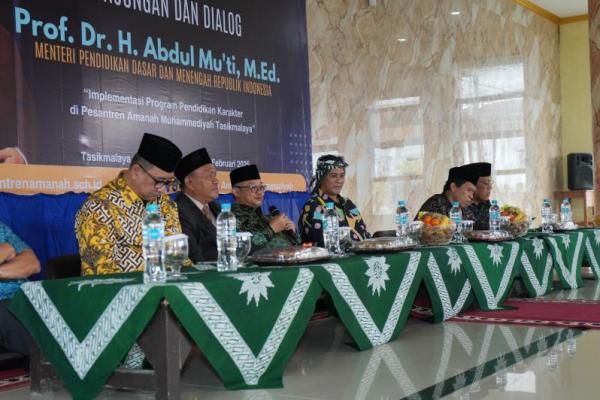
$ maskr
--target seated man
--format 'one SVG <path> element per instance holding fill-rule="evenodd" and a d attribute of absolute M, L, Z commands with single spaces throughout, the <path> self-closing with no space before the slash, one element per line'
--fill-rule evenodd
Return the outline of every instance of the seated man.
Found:
<path fill-rule="evenodd" d="M 491 165 L 490 163 L 482 162 L 466 165 L 469 167 L 477 174 L 478 179 L 473 197 L 473 202 L 469 208 L 474 215 L 475 219 L 474 230 L 489 230 L 489 210 L 491 206 L 490 197 L 492 188 Z"/>
<path fill-rule="evenodd" d="M 230 178 L 235 201 L 231 208 L 236 218 L 238 232 L 252 232 L 252 252 L 262 248 L 268 248 L 285 247 L 299 243 L 295 235 L 296 226 L 285 214 L 280 214 L 274 217 L 266 216 L 262 213 L 261 206 L 263 201 L 265 188 L 256 165 L 249 165 L 235 169 L 230 172 Z"/>
<path fill-rule="evenodd" d="M 146 203 L 154 201 L 158 204 L 162 217 L 165 222 L 165 235 L 181 233 L 181 229 L 176 204 L 166 195 L 166 188 L 176 182 L 173 172 L 182 154 L 175 144 L 164 138 L 146 133 L 143 137 L 137 153 L 133 158 L 129 169 L 120 172 L 117 178 L 89 196 L 76 215 L 75 227 L 82 263 L 82 274 L 107 274 L 125 272 L 142 271 L 143 265 L 141 227 L 145 212 Z"/>
<path fill-rule="evenodd" d="M 28 343 L 29 334 L 7 308 L 12 298 L 23 282 L 30 276 L 40 271 L 40 264 L 37 258 L 31 249 L 4 224 L 0 222 L 0 344 L 4 346 L 8 350 L 24 354 L 29 354 Z"/>
<path fill-rule="evenodd" d="M 312 196 L 305 204 L 299 220 L 299 226 L 301 233 L 302 241 L 306 243 L 315 243 L 319 246 L 324 246 L 323 237 L 323 220 L 325 213 L 325 206 L 327 202 L 333 202 L 338 216 L 339 227 L 351 227 L 351 239 L 357 241 L 371 237 L 360 212 L 351 200 L 341 195 L 345 181 L 345 170 L 348 165 L 342 157 L 334 155 L 325 155 L 318 158 L 315 175 L 312 179 Z"/>
<path fill-rule="evenodd" d="M 181 185 L 182 190 L 175 200 L 178 206 L 179 217 L 183 232 L 188 236 L 189 248 L 189 256 L 193 263 L 201 261 L 213 261 L 217 259 L 216 227 L 216 218 L 220 212 L 220 206 L 215 202 L 219 193 L 219 182 L 217 178 L 217 172 L 206 149 L 202 148 L 189 154 L 183 158 L 175 170 L 175 174 Z"/>
<path fill-rule="evenodd" d="M 421 206 L 420 211 L 434 212 L 448 216 L 452 206 L 452 202 L 459 201 L 462 211 L 462 216 L 463 220 L 473 220 L 476 218 L 468 207 L 471 205 L 478 177 L 469 167 L 465 166 L 460 167 L 454 167 L 449 170 L 448 178 L 444 186 L 441 194 L 436 194 L 432 196 Z"/>

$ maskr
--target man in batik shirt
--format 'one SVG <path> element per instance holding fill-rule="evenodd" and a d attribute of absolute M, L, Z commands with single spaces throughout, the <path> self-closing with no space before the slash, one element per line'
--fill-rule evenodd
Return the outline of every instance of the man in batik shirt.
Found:
<path fill-rule="evenodd" d="M 281 213 L 275 216 L 265 216 L 261 209 L 266 188 L 263 183 L 256 165 L 249 165 L 235 169 L 230 172 L 230 178 L 235 201 L 231 208 L 236 218 L 237 232 L 250 232 L 252 236 L 252 252 L 262 248 L 279 248 L 299 244 L 295 232 L 297 227 L 285 214 Z"/>
<path fill-rule="evenodd" d="M 327 202 L 333 202 L 337 213 L 340 227 L 351 227 L 351 239 L 357 241 L 371 237 L 364 221 L 358 209 L 350 199 L 340 196 L 345 182 L 345 170 L 348 165 L 341 156 L 326 155 L 319 157 L 315 174 L 311 181 L 312 195 L 303 208 L 299 221 L 299 226 L 303 243 L 315 243 L 319 246 L 324 247 L 323 234 L 323 223 Z"/>
<path fill-rule="evenodd" d="M 181 233 L 181 229 L 176 205 L 165 192 L 176 182 L 173 172 L 182 155 L 177 146 L 168 140 L 158 136 L 145 133 L 137 153 L 133 158 L 129 169 L 121 172 L 118 177 L 94 193 L 86 200 L 77 214 L 75 225 L 82 265 L 82 274 L 106 274 L 137 271 L 142 271 L 143 265 L 141 227 L 147 202 L 157 202 L 165 225 L 165 235 Z"/>
<path fill-rule="evenodd" d="M 17 235 L 13 233 L 9 227 L 0 222 L 0 344 L 8 350 L 24 354 L 29 354 L 28 343 L 29 334 L 8 310 L 7 308 L 13 296 L 19 289 L 21 284 L 26 281 L 28 277 L 40 271 L 40 264 L 34 253 Z"/>
<path fill-rule="evenodd" d="M 476 184 L 477 184 L 478 175 L 465 165 L 460 167 L 454 167 L 449 170 L 448 178 L 444 186 L 442 193 L 431 196 L 421 207 L 419 211 L 433 212 L 448 216 L 452 206 L 452 202 L 458 201 L 461 207 L 463 220 L 474 220 L 475 216 L 469 208 L 472 202 Z"/>
<path fill-rule="evenodd" d="M 483 163 L 477 163 L 469 164 L 468 167 L 473 169 L 473 171 L 477 174 L 478 179 L 473 197 L 473 203 L 469 206 L 469 210 L 474 214 L 475 221 L 474 228 L 476 230 L 489 230 L 489 210 L 491 206 L 490 197 L 492 188 L 491 163 L 481 162 Z"/>

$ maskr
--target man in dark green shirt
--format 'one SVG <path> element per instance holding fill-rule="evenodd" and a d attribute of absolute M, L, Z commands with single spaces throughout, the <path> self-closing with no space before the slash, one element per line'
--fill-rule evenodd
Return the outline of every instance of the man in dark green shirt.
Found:
<path fill-rule="evenodd" d="M 291 246 L 299 243 L 296 234 L 296 226 L 287 216 L 281 213 L 273 217 L 264 215 L 261 209 L 266 188 L 261 179 L 256 165 L 249 165 L 231 170 L 230 175 L 232 190 L 235 201 L 232 207 L 232 211 L 237 219 L 237 232 L 250 232 L 252 236 L 252 252 L 262 248 L 274 248 Z"/>

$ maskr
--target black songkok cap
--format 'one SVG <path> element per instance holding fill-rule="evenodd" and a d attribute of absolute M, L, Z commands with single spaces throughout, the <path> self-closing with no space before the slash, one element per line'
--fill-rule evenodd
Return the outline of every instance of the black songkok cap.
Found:
<path fill-rule="evenodd" d="M 485 162 L 481 162 L 477 163 L 472 163 L 465 166 L 471 168 L 474 173 L 479 177 L 487 177 L 491 176 L 492 170 L 492 164 Z"/>
<path fill-rule="evenodd" d="M 232 187 L 242 182 L 250 180 L 261 179 L 258 169 L 256 165 L 252 164 L 247 166 L 241 167 L 230 171 L 230 179 Z"/>
<path fill-rule="evenodd" d="M 182 153 L 176 145 L 170 141 L 162 137 L 148 133 L 145 133 L 141 141 L 137 154 L 151 164 L 167 172 L 173 172 L 177 164 L 180 160 L 182 156 Z"/>
<path fill-rule="evenodd" d="M 474 171 L 474 170 L 465 165 L 466 166 L 454 167 L 449 170 L 448 181 L 452 183 L 457 183 L 458 180 L 471 182 L 473 185 L 477 185 L 477 183 L 479 176 Z"/>
<path fill-rule="evenodd" d="M 207 164 L 213 163 L 212 161 L 206 149 L 207 148 L 201 148 L 183 157 L 177 166 L 175 170 L 175 175 L 179 181 L 179 182 L 183 182 L 186 176 L 187 176 L 196 169 Z"/>

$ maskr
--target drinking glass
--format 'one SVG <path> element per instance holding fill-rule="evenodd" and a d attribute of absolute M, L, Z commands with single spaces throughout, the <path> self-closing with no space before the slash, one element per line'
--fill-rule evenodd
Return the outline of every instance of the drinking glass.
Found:
<path fill-rule="evenodd" d="M 251 241 L 252 235 L 250 232 L 236 232 L 236 255 L 238 262 L 240 266 L 244 265 L 245 260 L 251 251 L 252 243 Z"/>
<path fill-rule="evenodd" d="M 474 226 L 474 221 L 470 220 L 464 220 L 462 221 L 461 222 L 461 230 L 463 238 L 464 243 L 468 242 L 468 238 L 473 230 Z"/>
<path fill-rule="evenodd" d="M 464 243 L 466 240 L 464 235 L 463 234 L 463 229 L 462 220 L 460 224 L 456 224 L 454 232 L 452 238 L 451 243 Z"/>
<path fill-rule="evenodd" d="M 351 234 L 352 229 L 349 227 L 339 227 L 339 235 L 340 251 L 339 255 L 342 256 L 346 255 L 347 250 L 351 247 L 352 243 Z"/>
<path fill-rule="evenodd" d="M 181 278 L 181 267 L 188 257 L 188 253 L 189 249 L 188 244 L 188 237 L 184 234 L 178 234 L 176 235 L 168 236 L 164 238 L 165 256 L 165 267 L 167 271 L 167 276 L 171 278 Z"/>
<path fill-rule="evenodd" d="M 424 223 L 421 221 L 413 221 L 409 223 L 409 227 L 408 234 L 410 239 L 415 243 L 418 248 L 422 245 L 420 239 L 422 232 Z"/>
<path fill-rule="evenodd" d="M 558 226 L 559 217 L 558 214 L 554 213 L 550 215 L 550 226 L 549 233 L 552 233 Z"/>

